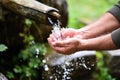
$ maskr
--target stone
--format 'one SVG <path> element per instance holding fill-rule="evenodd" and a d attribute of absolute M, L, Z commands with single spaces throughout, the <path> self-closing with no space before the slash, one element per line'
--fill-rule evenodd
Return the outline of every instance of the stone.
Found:
<path fill-rule="evenodd" d="M 104 51 L 103 52 L 105 55 L 105 61 L 110 71 L 110 73 L 114 78 L 119 79 L 120 79 L 120 75 L 119 77 L 120 73 L 120 49 L 116 50 L 114 50 Z"/>
<path fill-rule="evenodd" d="M 86 80 L 89 77 L 91 77 L 93 71 L 94 71 L 96 64 L 96 60 L 95 51 L 82 51 L 69 55 L 65 55 L 59 54 L 55 52 L 54 52 L 51 54 L 50 54 L 45 58 L 46 62 L 44 66 L 43 65 L 44 70 L 43 72 L 43 76 L 45 80 L 80 80 L 78 79 L 82 80 Z M 47 71 L 46 68 L 46 64 L 47 66 Z"/>

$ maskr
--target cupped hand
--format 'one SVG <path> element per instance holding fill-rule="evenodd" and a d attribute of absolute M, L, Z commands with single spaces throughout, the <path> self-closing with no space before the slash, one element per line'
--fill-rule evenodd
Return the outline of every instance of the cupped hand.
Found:
<path fill-rule="evenodd" d="M 56 51 L 62 54 L 68 55 L 73 53 L 79 50 L 79 46 L 80 42 L 78 38 L 68 38 L 64 40 L 58 41 L 60 40 L 56 40 L 56 38 L 52 35 L 48 38 L 48 42 L 51 47 Z"/>

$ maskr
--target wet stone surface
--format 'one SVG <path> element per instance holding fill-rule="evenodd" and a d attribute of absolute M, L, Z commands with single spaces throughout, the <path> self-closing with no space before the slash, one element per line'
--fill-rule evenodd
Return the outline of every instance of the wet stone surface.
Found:
<path fill-rule="evenodd" d="M 51 57 L 50 59 L 51 55 L 47 57 L 47 58 L 48 62 L 47 60 L 45 66 L 44 64 L 43 79 L 46 80 L 87 80 L 85 79 L 89 80 L 87 78 L 91 77 L 91 73 L 94 71 L 96 64 L 96 59 L 95 55 L 88 51 L 89 52 L 80 52 L 67 56 L 63 55 L 59 55 L 58 53 L 59 57 L 55 54 L 52 54 L 52 59 Z M 53 62 L 52 60 L 53 58 Z M 58 58 L 55 58 L 56 57 Z M 57 61 L 58 60 L 60 61 Z"/>
<path fill-rule="evenodd" d="M 111 75 L 118 80 L 120 80 L 120 49 L 118 50 L 104 51 L 105 57 L 105 61 L 107 65 L 110 70 Z"/>
<path fill-rule="evenodd" d="M 91 51 L 85 51 L 81 52 L 81 51 L 74 54 L 66 56 L 67 55 L 63 55 L 56 53 L 53 52 L 52 54 L 46 56 L 46 59 L 42 61 L 46 64 L 42 67 L 44 68 L 43 71 L 43 80 L 95 80 L 92 75 L 92 74 L 95 70 L 97 60 L 96 59 L 94 50 L 93 52 Z M 112 51 L 103 51 L 104 56 L 104 60 L 107 65 L 107 66 L 110 71 L 111 76 L 117 80 L 120 80 L 120 75 L 119 77 L 120 73 L 120 50 L 116 50 Z"/>

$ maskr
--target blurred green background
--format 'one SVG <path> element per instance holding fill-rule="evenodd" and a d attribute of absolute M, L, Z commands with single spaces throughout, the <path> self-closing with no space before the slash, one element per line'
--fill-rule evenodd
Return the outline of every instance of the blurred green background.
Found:
<path fill-rule="evenodd" d="M 108 10 L 116 3 L 119 1 L 117 0 L 66 0 L 68 1 L 69 15 L 69 23 L 68 27 L 77 28 L 83 27 L 85 23 L 86 24 L 87 24 L 97 19 L 101 16 Z"/>

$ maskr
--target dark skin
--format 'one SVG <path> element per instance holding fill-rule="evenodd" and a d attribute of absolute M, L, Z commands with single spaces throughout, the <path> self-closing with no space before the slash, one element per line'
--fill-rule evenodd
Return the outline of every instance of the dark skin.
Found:
<path fill-rule="evenodd" d="M 62 54 L 69 55 L 67 54 L 71 54 L 78 51 L 87 50 L 110 50 L 117 49 L 117 48 L 113 42 L 112 40 L 111 33 L 113 31 L 119 28 L 120 25 L 116 18 L 110 13 L 108 12 L 104 14 L 101 18 L 94 22 L 81 29 L 77 29 L 79 30 L 69 28 L 61 30 L 62 38 L 62 40 L 57 40 L 53 34 L 52 33 L 48 39 L 48 42 L 53 49 L 58 52 Z"/>

